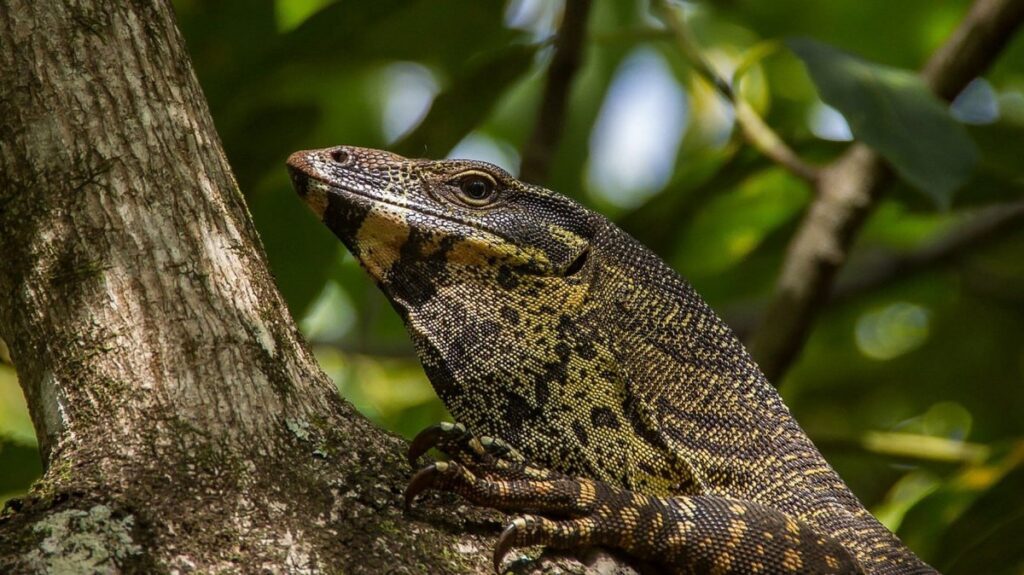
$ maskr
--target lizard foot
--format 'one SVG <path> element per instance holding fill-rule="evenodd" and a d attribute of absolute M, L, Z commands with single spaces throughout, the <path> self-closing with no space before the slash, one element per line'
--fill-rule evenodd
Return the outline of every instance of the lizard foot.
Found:
<path fill-rule="evenodd" d="M 478 475 L 488 477 L 495 476 L 503 479 L 555 477 L 557 473 L 530 465 L 522 454 L 501 439 L 485 436 L 477 437 L 471 434 L 463 424 L 443 422 L 424 429 L 411 441 L 408 453 L 408 459 L 411 465 L 415 466 L 419 458 L 431 448 L 436 448 L 451 459 L 473 470 Z"/>
<path fill-rule="evenodd" d="M 464 465 L 457 462 L 438 461 L 423 468 L 412 477 L 405 491 L 405 503 L 408 508 L 417 495 L 428 489 L 433 489 L 457 493 L 475 504 L 507 511 L 525 510 L 586 513 L 586 506 L 576 509 L 576 504 L 579 500 L 575 489 L 576 481 L 562 476 L 558 479 L 529 477 L 535 468 L 529 467 L 506 468 L 496 467 L 488 469 L 482 474 L 472 471 Z M 544 475 L 550 473 L 537 470 L 536 473 Z"/>
<path fill-rule="evenodd" d="M 572 478 L 551 472 L 541 478 L 530 477 L 529 466 L 508 469 L 494 466 L 481 475 L 455 461 L 430 464 L 416 473 L 404 493 L 407 507 L 423 490 L 434 489 L 456 493 L 474 504 L 523 515 L 513 519 L 499 539 L 494 552 L 494 564 L 499 573 L 503 558 L 512 547 L 536 545 L 575 549 L 598 545 L 623 549 L 632 555 L 670 567 L 674 572 L 761 573 L 860 573 L 860 567 L 851 554 L 830 537 L 817 533 L 807 525 L 753 502 L 710 496 L 660 497 L 631 491 L 585 478 Z"/>

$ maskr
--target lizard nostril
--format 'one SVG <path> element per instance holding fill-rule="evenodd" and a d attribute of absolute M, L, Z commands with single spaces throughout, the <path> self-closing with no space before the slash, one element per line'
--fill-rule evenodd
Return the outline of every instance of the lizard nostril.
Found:
<path fill-rule="evenodd" d="M 330 152 L 330 156 L 334 162 L 342 166 L 347 165 L 351 159 L 350 154 L 343 149 L 335 149 Z"/>

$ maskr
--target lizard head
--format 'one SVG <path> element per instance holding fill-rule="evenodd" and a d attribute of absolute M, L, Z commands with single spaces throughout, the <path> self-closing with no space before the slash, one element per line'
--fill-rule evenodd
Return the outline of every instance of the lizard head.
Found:
<path fill-rule="evenodd" d="M 651 285 L 673 285 L 669 270 L 605 219 L 562 195 L 522 182 L 490 163 L 461 160 L 412 160 L 386 152 L 351 146 L 293 153 L 287 162 L 296 191 L 360 262 L 401 315 L 431 383 L 453 416 L 475 432 L 504 438 L 526 454 L 563 470 L 650 489 L 666 489 L 670 478 L 662 445 L 639 433 L 646 416 L 633 415 L 618 370 L 618 350 L 636 342 L 615 342 L 620 324 L 645 320 L 633 304 L 644 273 L 651 277 Z M 630 446 L 611 455 L 601 445 Z"/>
<path fill-rule="evenodd" d="M 350 147 L 296 152 L 287 160 L 294 187 L 310 207 L 356 257 L 383 290 L 403 312 L 420 305 L 442 289 L 455 284 L 512 289 L 527 278 L 542 281 L 546 278 L 560 280 L 577 275 L 586 262 L 592 233 L 590 212 L 567 198 L 520 181 L 498 167 L 484 162 L 461 160 L 417 160 L 378 150 Z"/>

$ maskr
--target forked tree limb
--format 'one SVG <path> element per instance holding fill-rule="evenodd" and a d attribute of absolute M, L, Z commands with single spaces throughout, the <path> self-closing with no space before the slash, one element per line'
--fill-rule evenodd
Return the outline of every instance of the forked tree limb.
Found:
<path fill-rule="evenodd" d="M 980 246 L 988 244 L 1016 230 L 1024 229 L 1024 201 L 1013 201 L 983 207 L 969 215 L 964 221 L 947 232 L 917 248 L 908 252 L 879 257 L 863 267 L 859 273 L 838 280 L 829 300 L 830 304 L 847 300 L 872 291 L 880 286 L 888 285 L 899 280 L 958 259 Z"/>
<path fill-rule="evenodd" d="M 846 273 L 840 274 L 826 303 L 832 305 L 851 300 L 924 272 L 957 262 L 979 248 L 997 241 L 1016 231 L 1024 230 L 1024 201 L 1019 200 L 983 206 L 974 211 L 953 227 L 912 250 L 903 252 L 874 254 L 865 259 L 856 269 L 846 268 Z M 768 302 L 750 302 L 726 311 L 724 315 L 731 328 L 743 339 L 747 339 L 761 322 L 762 312 Z"/>
<path fill-rule="evenodd" d="M 816 184 L 817 193 L 791 241 L 770 303 L 752 342 L 752 353 L 769 379 L 778 385 L 805 343 L 815 318 L 829 297 L 836 274 L 848 257 L 849 251 L 869 214 L 877 204 L 892 176 L 891 169 L 878 154 L 863 144 L 855 144 L 825 169 Z M 951 100 L 972 80 L 989 68 L 1024 20 L 1024 0 L 977 0 L 956 30 L 933 55 L 923 69 L 922 76 L 935 93 L 946 100 Z"/>

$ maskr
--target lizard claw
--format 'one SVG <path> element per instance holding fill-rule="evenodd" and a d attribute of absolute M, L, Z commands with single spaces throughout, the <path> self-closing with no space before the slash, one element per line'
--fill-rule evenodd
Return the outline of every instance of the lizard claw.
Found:
<path fill-rule="evenodd" d="M 436 462 L 423 468 L 415 474 L 408 484 L 404 493 L 404 505 L 407 510 L 411 507 L 411 504 L 417 495 L 430 488 L 435 484 L 436 480 L 448 467 L 448 462 Z"/>
<path fill-rule="evenodd" d="M 442 422 L 438 424 L 430 426 L 418 433 L 410 443 L 407 457 L 410 464 L 415 466 L 417 459 L 430 449 L 437 446 L 442 438 L 453 431 L 460 433 L 466 433 L 466 427 L 460 423 Z"/>
<path fill-rule="evenodd" d="M 439 425 L 432 425 L 419 432 L 410 443 L 407 455 L 407 459 L 410 464 L 414 466 L 420 456 L 437 444 L 443 432 L 441 430 Z"/>
<path fill-rule="evenodd" d="M 498 574 L 502 573 L 501 566 L 503 562 L 504 558 L 515 544 L 517 532 L 521 527 L 525 527 L 526 522 L 525 518 L 516 518 L 505 528 L 499 537 L 493 552 L 492 558 L 494 570 Z"/>

